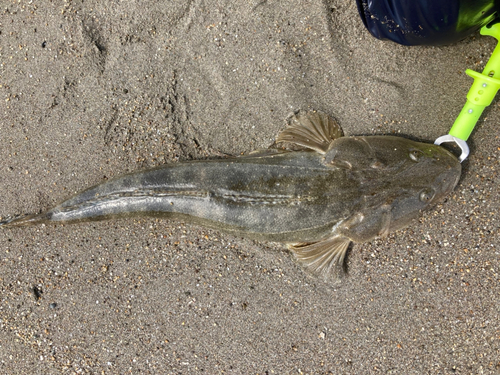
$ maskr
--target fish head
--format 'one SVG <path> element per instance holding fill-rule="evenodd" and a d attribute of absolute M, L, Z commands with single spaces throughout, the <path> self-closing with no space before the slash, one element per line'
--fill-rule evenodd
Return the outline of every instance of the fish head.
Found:
<path fill-rule="evenodd" d="M 376 164 L 380 163 L 379 168 L 387 167 L 387 178 L 390 194 L 388 194 L 386 203 L 390 205 L 390 224 L 388 230 L 393 231 L 404 227 L 422 211 L 430 208 L 441 202 L 453 190 L 460 179 L 461 171 L 461 165 L 457 157 L 441 146 L 427 143 L 418 142 L 398 137 L 374 137 L 373 141 L 368 140 L 374 152 Z"/>
<path fill-rule="evenodd" d="M 380 235 L 405 227 L 422 211 L 430 208 L 444 199 L 454 188 L 458 182 L 461 174 L 461 165 L 456 156 L 441 146 L 409 140 L 404 138 L 391 136 L 367 136 L 365 137 L 352 137 L 339 139 L 337 146 L 333 145 L 325 156 L 325 162 L 335 166 L 349 169 L 350 176 L 358 181 L 364 200 L 364 215 L 373 216 L 371 220 L 378 221 L 373 215 L 382 210 L 385 214 L 383 229 Z"/>

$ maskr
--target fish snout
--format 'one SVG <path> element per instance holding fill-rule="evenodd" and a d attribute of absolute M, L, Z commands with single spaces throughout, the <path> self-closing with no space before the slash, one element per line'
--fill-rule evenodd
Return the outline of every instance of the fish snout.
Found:
<path fill-rule="evenodd" d="M 446 150 L 442 149 L 447 153 L 441 156 L 438 160 L 442 165 L 442 171 L 437 177 L 435 181 L 436 190 L 437 194 L 443 197 L 448 194 L 454 189 L 458 182 L 460 178 L 461 174 L 461 165 L 457 157 Z"/>

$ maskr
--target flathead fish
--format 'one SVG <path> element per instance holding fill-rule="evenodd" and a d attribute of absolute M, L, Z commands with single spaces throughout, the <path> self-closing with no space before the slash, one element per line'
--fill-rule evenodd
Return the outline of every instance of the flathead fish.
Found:
<path fill-rule="evenodd" d="M 158 215 L 203 225 L 223 231 L 258 239 L 286 243 L 299 262 L 311 273 L 326 278 L 338 274 L 343 267 L 344 258 L 350 243 L 368 241 L 404 227 L 423 210 L 436 204 L 452 191 L 460 177 L 461 165 L 454 155 L 440 146 L 417 142 L 396 136 L 367 136 L 343 137 L 341 129 L 333 119 L 319 112 L 306 112 L 292 117 L 287 128 L 278 135 L 277 142 L 286 142 L 294 145 L 295 150 L 270 150 L 233 158 L 203 161 L 184 162 L 125 175 L 86 190 L 41 214 L 5 219 L 0 224 L 4 227 L 53 222 L 63 223 L 96 220 L 129 215 Z"/>

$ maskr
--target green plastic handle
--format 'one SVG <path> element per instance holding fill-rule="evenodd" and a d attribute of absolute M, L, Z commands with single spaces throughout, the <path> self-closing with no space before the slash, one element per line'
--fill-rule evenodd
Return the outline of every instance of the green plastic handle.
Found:
<path fill-rule="evenodd" d="M 452 136 L 466 141 L 469 137 L 486 106 L 490 105 L 500 87 L 500 43 L 498 43 L 491 56 L 482 73 L 480 73 L 467 69 L 466 74 L 475 79 L 467 95 L 467 101 L 452 127 L 449 133 Z M 488 35 L 494 37 L 500 42 L 500 22 L 489 27 L 485 26 L 480 30 L 481 35 Z"/>

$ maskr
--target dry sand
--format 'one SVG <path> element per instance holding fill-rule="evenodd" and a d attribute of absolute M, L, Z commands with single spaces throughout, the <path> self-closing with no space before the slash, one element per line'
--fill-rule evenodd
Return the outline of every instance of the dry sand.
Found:
<path fill-rule="evenodd" d="M 500 209 L 498 168 L 500 108 L 497 100 L 485 113 L 470 141 L 472 154 L 464 164 L 463 178 L 450 198 L 407 229 L 382 240 L 354 246 L 348 259 L 349 277 L 342 285 L 328 286 L 307 276 L 281 245 L 255 242 L 176 222 L 151 219 L 129 220 L 71 225 L 51 225 L 0 231 L 0 374 L 132 373 L 341 374 L 500 374 L 499 288 L 499 238 Z M 269 146 L 291 112 L 301 109 L 322 110 L 338 118 L 346 134 L 402 134 L 430 141 L 447 133 L 463 104 L 472 80 L 463 73 L 466 68 L 481 70 L 495 45 L 495 39 L 475 35 L 455 45 L 438 48 L 405 47 L 372 38 L 362 25 L 353 0 L 319 1 L 25 1 L 3 0 L 0 11 L 0 215 L 39 212 L 85 188 L 122 173 L 181 160 L 235 154 Z"/>

